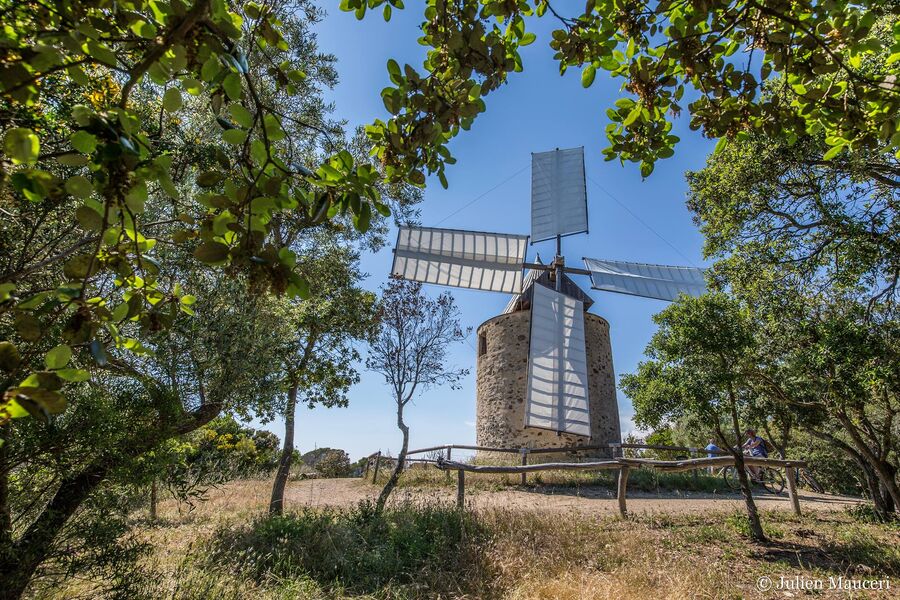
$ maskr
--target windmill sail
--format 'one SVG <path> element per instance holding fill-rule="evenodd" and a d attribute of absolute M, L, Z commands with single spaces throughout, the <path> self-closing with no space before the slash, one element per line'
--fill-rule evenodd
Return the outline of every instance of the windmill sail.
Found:
<path fill-rule="evenodd" d="M 590 419 L 588 398 L 583 303 L 540 284 L 534 284 L 533 289 L 525 425 L 590 437 Z"/>
<path fill-rule="evenodd" d="M 532 200 L 531 207 L 532 227 L 532 243 L 553 238 L 557 236 L 588 232 L 587 204 L 583 147 L 532 154 Z"/>
<path fill-rule="evenodd" d="M 705 292 L 706 288 L 703 269 L 692 267 L 682 267 L 585 258 L 584 261 L 587 269 L 591 272 L 592 289 L 615 292 L 664 300 L 673 301 L 682 293 L 697 297 Z"/>
<path fill-rule="evenodd" d="M 523 265 L 529 236 L 421 227 L 400 226 L 391 274 L 409 280 L 449 286 L 510 293 L 518 293 L 522 289 Z"/>

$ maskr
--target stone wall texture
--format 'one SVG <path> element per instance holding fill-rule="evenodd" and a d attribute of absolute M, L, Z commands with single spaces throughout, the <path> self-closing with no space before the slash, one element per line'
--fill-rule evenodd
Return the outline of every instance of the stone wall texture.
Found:
<path fill-rule="evenodd" d="M 585 335 L 589 374 L 588 378 L 591 427 L 591 439 L 537 428 L 524 428 L 531 311 L 526 309 L 492 318 L 479 326 L 476 389 L 476 432 L 478 445 L 493 447 L 527 447 L 532 448 L 594 444 L 617 443 L 621 441 L 620 427 L 608 323 L 604 318 L 585 312 Z"/>

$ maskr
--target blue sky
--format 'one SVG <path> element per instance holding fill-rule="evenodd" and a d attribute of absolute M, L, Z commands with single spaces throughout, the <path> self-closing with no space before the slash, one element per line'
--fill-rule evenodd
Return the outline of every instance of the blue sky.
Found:
<path fill-rule="evenodd" d="M 547 45 L 554 22 L 547 18 L 528 24 L 539 35 L 536 42 L 522 50 L 524 70 L 486 99 L 487 109 L 470 129 L 450 144 L 458 163 L 448 169 L 449 189 L 443 190 L 435 178 L 429 178 L 421 206 L 422 225 L 514 233 L 529 233 L 530 152 L 585 146 L 590 234 L 563 238 L 563 253 L 571 265 L 584 256 L 656 263 L 705 266 L 701 256 L 702 239 L 684 205 L 686 189 L 684 171 L 701 168 L 714 143 L 689 130 L 685 118 L 675 126 L 681 141 L 673 158 L 658 163 L 652 176 L 642 181 L 636 164 L 603 161 L 605 111 L 619 96 L 619 82 L 598 77 L 591 89 L 583 90 L 577 69 L 561 77 Z M 337 55 L 340 83 L 329 97 L 335 104 L 335 117 L 348 120 L 348 129 L 386 115 L 379 93 L 389 82 L 385 65 L 389 57 L 419 67 L 425 52 L 416 42 L 421 14 L 413 1 L 405 11 L 394 11 L 392 21 L 385 24 L 377 12 L 361 22 L 333 7 L 317 30 L 321 50 Z M 326 446 L 346 449 L 354 459 L 378 450 L 396 452 L 399 442 L 393 403 L 380 375 L 363 371 L 361 383 L 351 390 L 349 408 L 298 409 L 296 445 L 301 451 Z M 475 443 L 475 332 L 467 342 L 450 350 L 451 363 L 472 370 L 461 390 L 435 389 L 420 396 L 406 409 L 412 448 L 447 443 Z M 652 315 L 666 306 L 662 301 L 591 291 L 595 303 L 590 311 L 610 321 L 615 373 L 634 371 L 654 330 Z M 474 328 L 503 309 L 509 297 L 501 294 L 453 289 L 465 324 Z M 376 290 L 387 278 L 391 262 L 390 248 L 363 258 L 366 286 Z M 623 434 L 632 430 L 630 401 L 620 391 L 618 395 Z M 538 251 L 545 260 L 552 258 L 554 241 L 531 245 L 528 259 Z M 274 422 L 265 426 L 281 436 L 284 427 Z M 589 290 L 588 278 L 574 276 L 583 289 Z M 432 287 L 434 295 L 445 288 Z"/>

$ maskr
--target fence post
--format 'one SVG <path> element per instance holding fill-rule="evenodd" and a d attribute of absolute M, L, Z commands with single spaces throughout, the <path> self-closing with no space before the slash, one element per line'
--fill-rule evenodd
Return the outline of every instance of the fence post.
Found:
<path fill-rule="evenodd" d="M 458 473 L 457 505 L 459 509 L 464 509 L 465 489 L 465 471 L 459 468 Z"/>
<path fill-rule="evenodd" d="M 528 448 L 523 447 L 520 449 L 521 459 L 521 465 L 526 466 L 528 463 L 528 455 L 529 451 Z M 521 485 L 524 486 L 527 484 L 527 473 L 523 472 L 521 475 Z"/>
<path fill-rule="evenodd" d="M 380 450 L 376 455 L 376 459 L 374 471 L 373 476 L 373 484 L 376 484 L 380 466 L 381 454 Z"/>
<path fill-rule="evenodd" d="M 371 456 L 368 456 L 366 462 L 363 477 L 364 480 L 367 480 L 371 462 Z"/>
<path fill-rule="evenodd" d="M 452 446 L 447 444 L 446 449 L 446 460 L 449 462 L 451 459 Z M 449 470 L 448 470 L 444 473 L 446 473 L 446 480 L 448 484 L 450 483 L 451 475 Z"/>
<path fill-rule="evenodd" d="M 795 515 L 800 516 L 801 514 L 799 499 L 797 495 L 795 476 L 796 476 L 796 469 L 789 466 L 785 468 L 785 474 L 788 491 L 789 496 L 793 511 Z"/>
<path fill-rule="evenodd" d="M 622 450 L 621 444 L 615 443 L 610 443 L 611 451 L 611 458 L 624 457 Z"/>
<path fill-rule="evenodd" d="M 622 466 L 619 471 L 617 495 L 620 516 L 624 518 L 627 517 L 626 498 L 626 494 L 627 482 L 629 474 L 629 466 Z"/>

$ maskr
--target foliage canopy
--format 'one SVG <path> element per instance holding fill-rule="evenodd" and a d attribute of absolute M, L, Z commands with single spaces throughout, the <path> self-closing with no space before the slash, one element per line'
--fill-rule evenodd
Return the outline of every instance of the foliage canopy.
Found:
<path fill-rule="evenodd" d="M 390 174 L 424 179 L 423 171 L 436 172 L 445 186 L 444 165 L 453 162 L 446 144 L 462 129 L 468 129 L 485 107 L 484 98 L 503 84 L 509 74 L 524 69 L 519 49 L 536 41 L 536 34 L 526 29 L 529 19 L 545 17 L 559 22 L 549 43 L 561 72 L 580 67 L 582 85 L 591 87 L 599 70 L 621 81 L 627 95 L 608 108 L 606 158 L 639 162 L 642 175 L 650 175 L 656 160 L 672 156 L 678 138 L 671 133 L 674 119 L 685 107 L 691 115 L 691 127 L 712 138 L 731 139 L 755 130 L 794 140 L 807 133 L 822 134 L 830 147 L 827 159 L 848 148 L 854 151 L 886 143 L 900 152 L 900 85 L 896 79 L 900 62 L 900 24 L 897 3 L 887 0 L 809 2 L 776 0 L 732 0 L 721 2 L 695 2 L 683 0 L 590 0 L 574 11 L 572 5 L 544 0 L 427 0 L 419 40 L 429 50 L 421 69 L 389 61 L 387 67 L 392 85 L 381 91 L 385 106 L 392 116 L 388 121 L 376 121 L 368 130 Z M 393 8 L 403 8 L 401 0 L 342 0 L 341 7 L 362 19 L 370 8 L 383 7 L 384 17 L 389 20 Z M 774 88 L 784 92 L 777 95 L 763 93 Z"/>

